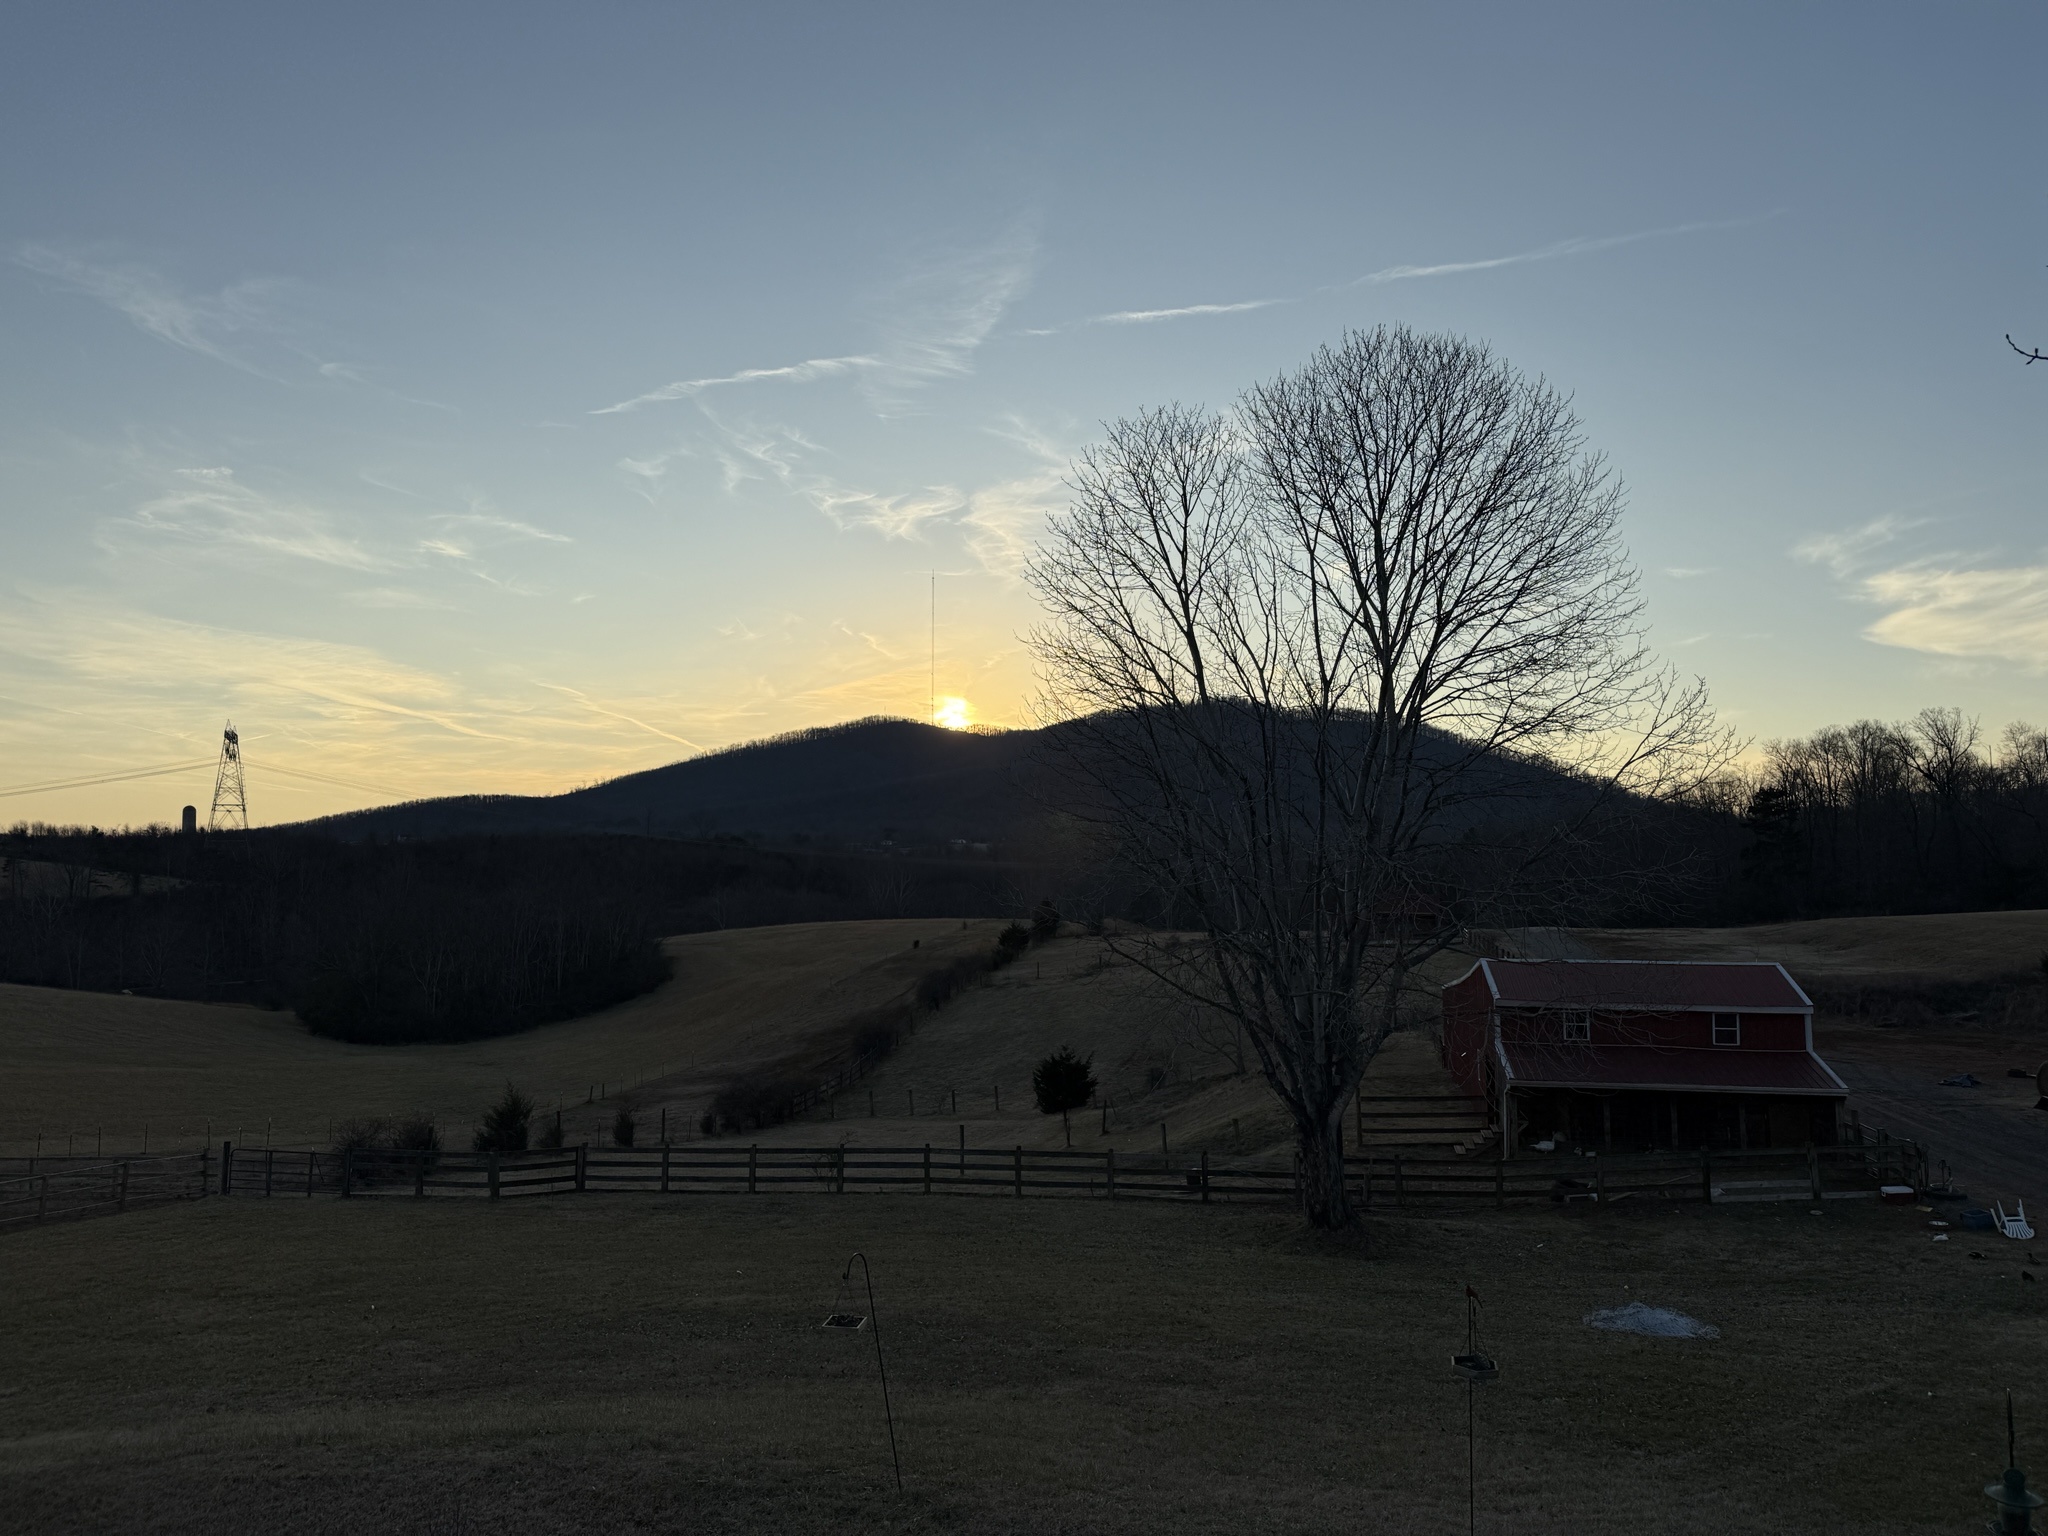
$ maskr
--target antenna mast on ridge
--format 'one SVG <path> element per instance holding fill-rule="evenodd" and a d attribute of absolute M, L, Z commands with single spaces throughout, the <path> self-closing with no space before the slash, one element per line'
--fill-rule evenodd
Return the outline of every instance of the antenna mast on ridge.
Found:
<path fill-rule="evenodd" d="M 237 733 L 230 720 L 224 729 L 220 759 L 209 821 L 209 829 L 232 829 L 247 830 L 248 821 L 242 761 Z"/>

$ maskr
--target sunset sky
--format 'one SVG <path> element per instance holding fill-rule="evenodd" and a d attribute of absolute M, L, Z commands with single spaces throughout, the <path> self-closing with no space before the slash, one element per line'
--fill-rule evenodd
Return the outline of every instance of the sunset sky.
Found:
<path fill-rule="evenodd" d="M 2039 81 L 2048 17 L 2040 5 L 1060 5 L 8 5 L 0 33 L 0 790 L 210 759 L 228 716 L 244 734 L 253 819 L 270 823 L 422 793 L 557 790 L 794 727 L 929 709 L 928 604 L 937 571 L 937 690 L 951 724 L 1023 722 L 1033 682 L 1018 638 L 1035 616 L 1016 574 L 1075 454 L 1109 418 L 1173 400 L 1221 404 L 1352 327 L 1393 321 L 1470 335 L 1565 390 L 1631 490 L 1626 525 L 1663 653 L 1709 680 L 1726 720 L 1756 739 L 1941 703 L 2048 725 L 2048 369 L 2023 366 L 2002 335 L 2048 347 L 2048 122 Z M 204 768 L 0 800 L 0 820 L 168 821 L 212 786 Z"/>

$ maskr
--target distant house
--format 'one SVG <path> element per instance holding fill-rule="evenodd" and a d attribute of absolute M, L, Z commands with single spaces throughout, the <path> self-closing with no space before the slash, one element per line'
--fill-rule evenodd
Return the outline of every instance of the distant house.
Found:
<path fill-rule="evenodd" d="M 1835 1143 L 1847 1086 L 1813 1050 L 1811 999 L 1776 963 L 1482 960 L 1442 991 L 1444 1062 L 1465 1092 L 1483 1098 L 1510 1151 L 1548 1140 L 1587 1148 L 1782 1148 Z"/>

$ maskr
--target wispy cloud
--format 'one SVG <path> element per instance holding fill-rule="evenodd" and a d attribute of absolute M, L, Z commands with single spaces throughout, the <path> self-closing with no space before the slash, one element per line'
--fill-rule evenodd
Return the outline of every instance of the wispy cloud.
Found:
<path fill-rule="evenodd" d="M 1864 630 L 1865 637 L 1879 644 L 1949 657 L 1994 659 L 2018 662 L 2033 671 L 2048 671 L 2048 565 L 1966 569 L 1931 561 L 1868 574 L 1859 581 L 1859 595 L 1890 610 Z"/>
<path fill-rule="evenodd" d="M 1378 269 L 1337 287 L 1353 287 L 1489 270 L 1582 255 L 1641 242 L 1704 231 L 1745 227 L 1759 222 L 1763 216 L 1726 220 L 1700 221 L 1608 236 L 1570 238 L 1539 247 L 1502 256 L 1427 264 L 1404 264 Z"/>
<path fill-rule="evenodd" d="M 1087 317 L 1052 327 L 1022 329 L 1019 334 L 1031 336 L 1047 336 L 1090 326 L 1117 326 L 1150 324 L 1185 318 L 1233 314 L 1300 302 L 1290 298 L 1267 298 L 1233 303 L 1202 303 L 1163 308 L 1117 311 Z"/>
<path fill-rule="evenodd" d="M 1814 535 L 1794 546 L 1792 553 L 1801 560 L 1826 566 L 1837 577 L 1847 576 L 1859 568 L 1871 552 L 1893 543 L 1906 532 L 1925 521 L 1889 514 L 1873 520 L 1855 529 Z"/>
<path fill-rule="evenodd" d="M 95 260 L 77 251 L 52 244 L 32 243 L 17 247 L 16 264 L 117 309 L 143 331 L 167 343 L 261 377 L 271 376 L 242 354 L 235 341 L 268 328 L 270 301 L 280 286 L 276 279 L 257 279 L 231 285 L 212 295 L 186 294 L 149 266 L 133 262 Z"/>
<path fill-rule="evenodd" d="M 1035 221 L 1023 220 L 986 245 L 937 250 L 927 254 L 875 302 L 873 323 L 878 333 L 877 364 L 861 381 L 873 404 L 885 414 L 895 413 L 909 389 L 970 372 L 973 356 L 1029 284 L 1037 262 L 1038 242 Z"/>
<path fill-rule="evenodd" d="M 743 369 L 731 374 L 679 380 L 623 401 L 594 410 L 589 414 L 602 415 L 623 413 L 647 404 L 691 398 L 709 390 L 727 386 L 769 382 L 801 384 L 844 375 L 881 366 L 881 359 L 866 354 L 810 359 L 794 364 L 772 367 Z"/>
<path fill-rule="evenodd" d="M 305 503 L 274 497 L 238 481 L 229 467 L 203 467 L 175 471 L 173 487 L 143 503 L 129 516 L 109 519 L 99 528 L 102 547 L 118 550 L 145 546 L 159 553 L 176 549 L 205 558 L 276 558 L 363 571 L 388 569 L 394 562 L 350 534 L 337 529 L 331 516 Z"/>
<path fill-rule="evenodd" d="M 1861 632 L 1867 640 L 1890 647 L 1955 658 L 2014 661 L 2034 671 L 2048 671 L 2048 564 L 2003 565 L 1985 557 L 1936 552 L 1879 566 L 1871 556 L 1896 544 L 1906 533 L 1930 521 L 1894 515 L 1876 519 L 1856 529 L 1812 537 L 1794 548 L 1795 557 L 1826 566 L 1856 601 L 1887 610 Z"/>

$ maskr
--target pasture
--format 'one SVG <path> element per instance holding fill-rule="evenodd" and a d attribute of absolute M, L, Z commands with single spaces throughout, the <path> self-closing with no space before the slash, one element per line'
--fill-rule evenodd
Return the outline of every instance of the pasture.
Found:
<path fill-rule="evenodd" d="M 989 946 L 1000 924 L 951 920 L 883 920 L 713 932 L 666 940 L 676 975 L 653 992 L 597 1014 L 496 1039 L 449 1045 L 357 1046 L 311 1036 L 289 1013 L 0 984 L 0 1153 L 26 1153 L 40 1128 L 47 1152 L 75 1131 L 89 1153 L 95 1129 L 105 1127 L 107 1153 L 133 1151 L 148 1124 L 154 1150 L 196 1148 L 210 1122 L 213 1138 L 282 1145 L 325 1145 L 330 1122 L 357 1116 L 431 1113 L 460 1138 L 510 1080 L 551 1110 L 559 1102 L 576 1114 L 593 1088 L 613 1093 L 664 1078 L 661 1091 L 686 1105 L 699 1102 L 736 1072 L 789 1053 L 850 1012 L 898 996 L 933 959 Z M 590 1108 L 569 1134 L 610 1122 L 611 1110 Z"/>
<path fill-rule="evenodd" d="M 0 1242 L 7 1371 L 0 1383 L 0 1531 L 17 1532 L 603 1531 L 1198 1532 L 1463 1530 L 1466 1398 L 1447 1361 L 1463 1344 L 1465 1284 L 1484 1297 L 1483 1341 L 1503 1373 L 1478 1399 L 1480 1531 L 1942 1533 L 1977 1527 L 1987 1510 L 1977 1491 L 2002 1466 L 2002 1388 L 2017 1386 L 2023 1446 L 2040 1443 L 2043 1293 L 2018 1277 L 2022 1246 L 1983 1234 L 1936 1245 L 1911 1207 L 1667 1207 L 1569 1217 L 1554 1209 L 1377 1218 L 1366 1250 L 1317 1242 L 1285 1211 L 1045 1201 L 763 1195 L 480 1202 L 218 1200 L 15 1234 Z M 869 1334 L 822 1331 L 827 1311 L 868 1307 L 838 1290 L 841 1267 L 856 1248 L 872 1259 L 906 1485 L 894 1492 Z M 1592 1330 L 1584 1315 L 1636 1300 L 1680 1309 L 1722 1330 L 1719 1339 L 1652 1339 Z"/>

